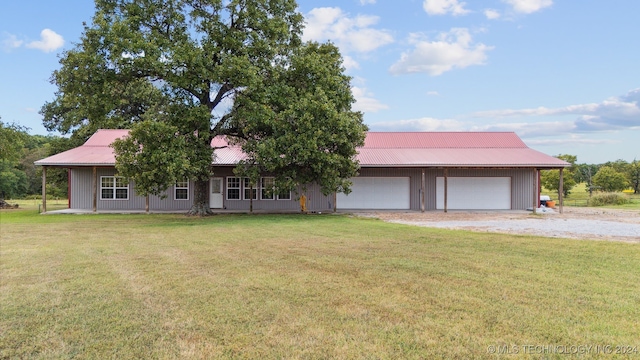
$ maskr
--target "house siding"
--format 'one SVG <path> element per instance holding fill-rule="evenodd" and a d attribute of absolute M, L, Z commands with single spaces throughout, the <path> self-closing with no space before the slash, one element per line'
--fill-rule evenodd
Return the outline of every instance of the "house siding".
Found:
<path fill-rule="evenodd" d="M 320 186 L 316 184 L 311 184 L 303 191 L 302 186 L 292 191 L 290 200 L 261 200 L 258 192 L 258 199 L 253 200 L 253 210 L 266 211 L 299 211 L 300 207 L 299 198 L 304 193 L 307 198 L 307 211 L 333 211 L 334 207 L 334 198 L 333 194 L 326 196 L 322 194 Z M 232 167 L 215 168 L 213 177 L 219 177 L 223 178 L 223 202 L 225 210 L 244 211 L 249 211 L 251 206 L 251 200 L 231 200 L 227 199 L 227 177 L 235 177 Z"/>
<path fill-rule="evenodd" d="M 93 172 L 92 168 L 71 168 L 71 208 L 76 209 L 93 210 Z M 146 204 L 146 200 L 144 196 L 137 195 L 135 191 L 134 181 L 129 182 L 129 200 L 100 200 L 100 176 L 114 176 L 116 173 L 115 168 L 96 168 L 98 185 L 97 190 L 97 210 L 145 210 Z M 174 188 L 172 185 L 164 194 L 167 196 L 163 199 L 158 196 L 149 196 L 149 208 L 152 212 L 153 210 L 176 211 L 186 211 L 190 209 L 193 202 L 194 184 L 190 181 L 189 188 L 189 200 L 174 200 Z"/>
<path fill-rule="evenodd" d="M 523 210 L 532 206 L 536 177 L 534 169 L 519 168 L 515 169 L 448 169 L 448 177 L 511 177 L 511 207 L 515 210 Z M 421 211 L 421 184 L 423 168 L 361 168 L 358 175 L 362 177 L 410 177 L 410 210 Z M 71 208 L 91 210 L 93 205 L 93 189 L 92 168 L 71 168 Z M 189 183 L 189 200 L 174 200 L 174 187 L 168 188 L 164 200 L 157 196 L 149 196 L 149 211 L 159 210 L 170 211 L 187 211 L 192 207 L 194 196 L 194 183 Z M 97 210 L 145 210 L 145 197 L 135 194 L 134 183 L 129 182 L 129 200 L 100 200 L 100 189 L 98 185 Z M 319 184 L 310 184 L 303 190 L 307 198 L 307 210 L 318 212 L 333 211 L 335 204 L 334 194 L 323 195 Z M 259 211 L 300 211 L 299 198 L 303 192 L 302 186 L 291 192 L 291 200 L 253 200 L 253 209 Z M 232 167 L 219 167 L 214 169 L 214 177 L 223 177 L 223 210 L 250 211 L 250 200 L 227 200 L 227 177 L 234 176 Z M 436 210 L 436 178 L 445 174 L 443 169 L 425 168 L 425 210 Z M 98 182 L 101 176 L 115 176 L 115 168 L 97 168 Z"/>

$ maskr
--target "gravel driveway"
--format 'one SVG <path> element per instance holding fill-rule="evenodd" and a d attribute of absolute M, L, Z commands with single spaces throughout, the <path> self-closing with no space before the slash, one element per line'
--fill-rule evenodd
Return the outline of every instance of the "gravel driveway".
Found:
<path fill-rule="evenodd" d="M 640 243 L 640 211 L 634 210 L 622 210 L 591 208 L 581 208 L 565 207 L 563 214 L 555 212 L 539 213 L 535 215 L 531 212 L 523 211 L 451 211 L 447 213 L 433 211 L 424 213 L 416 212 L 391 212 L 357 213 L 358 216 L 375 217 L 385 221 L 419 226 L 469 230 L 473 231 L 521 234 L 563 238 L 610 240 Z"/>

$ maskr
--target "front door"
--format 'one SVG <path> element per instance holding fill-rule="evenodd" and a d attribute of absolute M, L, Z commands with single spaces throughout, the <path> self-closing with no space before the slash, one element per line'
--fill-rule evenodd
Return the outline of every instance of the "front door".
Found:
<path fill-rule="evenodd" d="M 215 209 L 219 209 L 223 208 L 223 178 L 214 177 L 216 178 L 211 178 L 210 183 L 210 208 Z"/>

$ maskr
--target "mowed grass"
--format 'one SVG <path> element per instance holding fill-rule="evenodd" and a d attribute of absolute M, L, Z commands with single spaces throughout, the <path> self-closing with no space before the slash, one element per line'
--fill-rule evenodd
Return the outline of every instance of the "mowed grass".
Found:
<path fill-rule="evenodd" d="M 555 239 L 420 228 L 340 215 L 222 215 L 205 218 L 188 218 L 181 215 L 38 215 L 30 211 L 0 211 L 1 236 L 0 249 L 0 358 L 118 358 L 199 359 L 210 358 L 489 358 L 488 346 L 519 345 L 627 345 L 640 347 L 640 246 L 613 242 Z M 603 355 L 594 353 L 585 356 L 596 358 Z"/>

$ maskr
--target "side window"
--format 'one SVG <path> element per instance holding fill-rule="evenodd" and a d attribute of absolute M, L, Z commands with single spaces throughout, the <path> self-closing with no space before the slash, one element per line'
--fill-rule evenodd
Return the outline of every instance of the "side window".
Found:
<path fill-rule="evenodd" d="M 110 176 L 102 176 L 100 179 L 100 200 L 128 200 L 129 188 L 129 183 L 127 179 L 122 177 Z"/>
<path fill-rule="evenodd" d="M 261 199 L 264 200 L 272 200 L 275 198 L 274 189 L 275 182 L 273 177 L 264 177 L 262 178 L 261 179 Z"/>
<path fill-rule="evenodd" d="M 257 199 L 257 190 L 254 185 L 253 189 L 252 190 L 249 179 L 250 178 L 244 178 L 244 200 L 255 199 L 253 200 Z"/>
<path fill-rule="evenodd" d="M 230 200 L 240 200 L 240 178 L 234 177 L 228 177 L 227 180 L 227 199 Z"/>
<path fill-rule="evenodd" d="M 180 181 L 176 182 L 174 189 L 174 199 L 177 200 L 188 200 L 189 190 L 189 181 L 187 180 L 183 180 L 185 181 Z"/>

